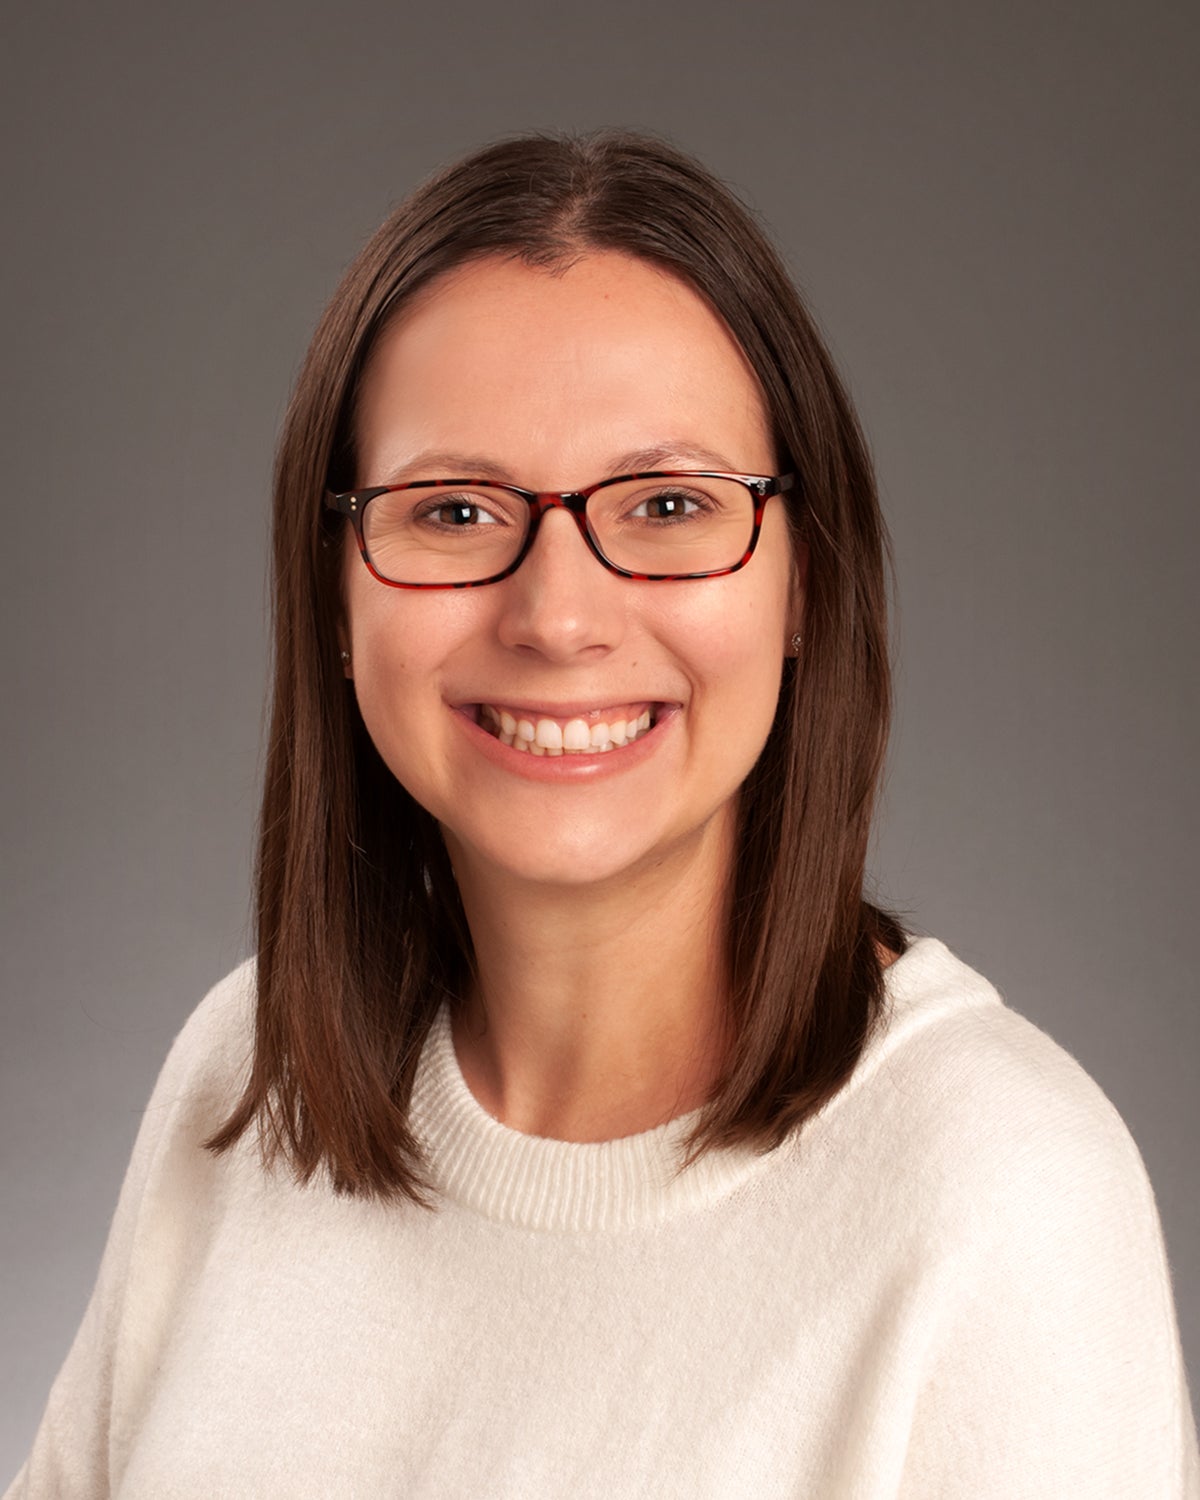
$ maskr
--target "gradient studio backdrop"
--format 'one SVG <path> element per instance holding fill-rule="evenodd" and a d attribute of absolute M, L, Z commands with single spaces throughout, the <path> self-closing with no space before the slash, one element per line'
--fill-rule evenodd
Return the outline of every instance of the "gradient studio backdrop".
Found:
<path fill-rule="evenodd" d="M 6 541 L 4 699 L 0 1312 L 0 1486 L 18 1465 L 84 1307 L 141 1110 L 172 1037 L 205 990 L 248 950 L 247 902 L 266 668 L 266 498 L 274 438 L 303 347 L 345 264 L 392 203 L 435 166 L 484 141 L 522 128 L 650 127 L 698 154 L 761 211 L 813 305 L 854 391 L 877 459 L 899 575 L 897 720 L 873 866 L 880 894 L 949 944 L 1088 1067 L 1126 1118 L 1148 1165 L 1165 1226 L 1194 1390 L 1200 1373 L 1200 1203 L 1196 1167 L 1196 559 L 1195 8 L 1169 4 L 924 3 L 562 4 L 241 4 L 48 4 L 9 12 L 0 90 L 11 154 L 3 241 Z"/>

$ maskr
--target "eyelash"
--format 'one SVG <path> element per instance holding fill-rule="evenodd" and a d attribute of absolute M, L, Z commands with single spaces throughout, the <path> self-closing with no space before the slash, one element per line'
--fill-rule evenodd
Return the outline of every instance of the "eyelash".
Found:
<path fill-rule="evenodd" d="M 641 499 L 629 516 L 637 519 L 656 520 L 666 524 L 686 520 L 688 515 L 712 509 L 711 502 L 700 492 L 675 487 L 656 490 Z M 494 524 L 509 524 L 503 516 L 471 502 L 468 491 L 459 496 L 451 494 L 440 495 L 415 508 L 414 520 L 451 530 L 460 528 L 453 523 L 441 522 L 436 519 L 439 512 L 456 508 L 472 510 L 491 517 Z M 636 511 L 655 502 L 680 502 L 693 508 L 679 515 L 661 516 L 635 516 Z"/>

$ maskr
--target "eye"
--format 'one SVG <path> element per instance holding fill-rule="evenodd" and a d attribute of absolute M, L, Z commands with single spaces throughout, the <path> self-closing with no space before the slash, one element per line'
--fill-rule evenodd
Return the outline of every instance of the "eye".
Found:
<path fill-rule="evenodd" d="M 666 522 L 682 520 L 711 508 L 711 503 L 704 494 L 675 487 L 663 489 L 641 499 L 628 513 L 631 518 Z"/>
<path fill-rule="evenodd" d="M 470 494 L 457 495 L 442 495 L 423 501 L 415 507 L 414 520 L 419 524 L 449 529 L 473 529 L 477 527 L 506 524 L 506 519 L 487 508 L 488 498 Z"/>

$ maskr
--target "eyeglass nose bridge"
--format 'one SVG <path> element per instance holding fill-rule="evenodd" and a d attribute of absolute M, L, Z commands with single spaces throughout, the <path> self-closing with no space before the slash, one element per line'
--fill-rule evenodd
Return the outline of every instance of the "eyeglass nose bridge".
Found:
<path fill-rule="evenodd" d="M 571 515 L 590 552 L 605 568 L 615 572 L 621 571 L 604 556 L 589 526 L 586 511 L 590 491 L 562 492 L 541 492 L 523 491 L 522 493 L 530 508 L 530 524 L 520 554 L 508 572 L 514 571 L 525 560 L 535 543 L 543 517 L 553 510 L 562 509 Z"/>

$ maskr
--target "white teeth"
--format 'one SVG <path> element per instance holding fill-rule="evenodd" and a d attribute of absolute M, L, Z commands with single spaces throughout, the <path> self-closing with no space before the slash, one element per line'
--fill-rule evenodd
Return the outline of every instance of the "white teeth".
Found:
<path fill-rule="evenodd" d="M 508 710 L 482 704 L 478 720 L 504 744 L 518 751 L 542 756 L 587 753 L 604 753 L 633 742 L 650 729 L 653 717 L 648 707 L 636 717 L 618 718 L 608 722 L 578 716 L 563 722 L 549 718 L 518 718 Z"/>
<path fill-rule="evenodd" d="M 563 730 L 557 722 L 549 719 L 539 719 L 536 728 L 535 740 L 538 745 L 549 751 L 561 751 L 563 747 Z"/>

